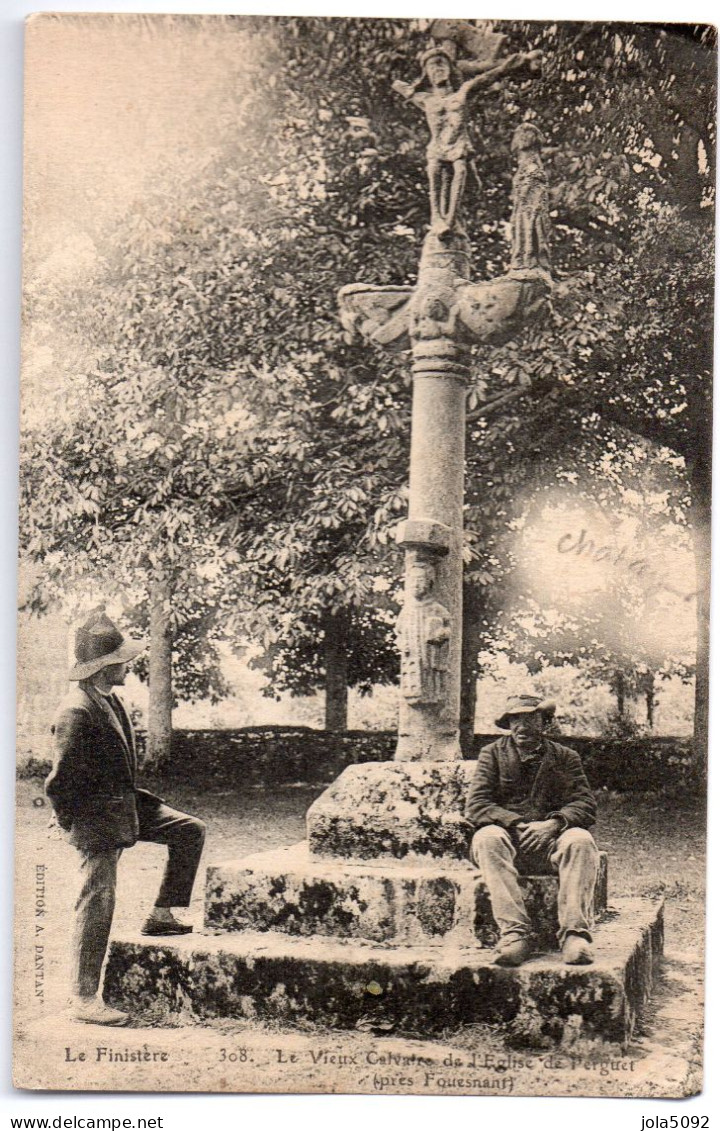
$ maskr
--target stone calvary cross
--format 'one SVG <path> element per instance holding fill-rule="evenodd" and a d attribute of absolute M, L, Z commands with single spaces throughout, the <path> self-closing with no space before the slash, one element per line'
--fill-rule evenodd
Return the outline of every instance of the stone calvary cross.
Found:
<path fill-rule="evenodd" d="M 430 1040 L 469 1024 L 489 1024 L 511 1032 L 515 1044 L 576 1041 L 579 1025 L 586 1036 L 625 1045 L 653 985 L 653 963 L 662 952 L 662 907 L 650 900 L 613 899 L 613 914 L 608 916 L 605 854 L 595 895 L 597 960 L 593 966 L 568 969 L 556 952 L 558 883 L 554 875 L 526 876 L 521 880 L 540 952 L 520 970 L 498 967 L 493 958 L 498 932 L 486 883 L 467 857 L 471 832 L 463 811 L 475 764 L 461 759 L 458 738 L 461 613 L 461 561 L 465 387 L 473 346 L 508 338 L 546 306 L 549 289 L 547 192 L 537 128 L 527 123 L 516 129 L 511 146 L 518 160 L 513 185 L 512 248 L 509 270 L 499 278 L 472 283 L 469 245 L 460 218 L 469 146 L 465 110 L 469 93 L 518 65 L 533 65 L 533 55 L 496 61 L 502 38 L 454 21 L 435 21 L 420 82 L 394 86 L 426 112 L 431 131 L 428 159 L 431 227 L 425 239 L 415 288 L 382 288 L 360 284 L 342 289 L 339 302 L 345 327 L 386 348 L 412 351 L 414 381 L 409 516 L 399 535 L 406 552 L 406 599 L 398 624 L 402 661 L 400 734 L 395 761 L 351 762 L 308 808 L 306 841 L 208 866 L 203 931 L 174 940 L 118 938 L 111 945 L 105 984 L 105 1000 L 126 1010 L 150 1009 L 156 1025 L 158 1016 L 314 1025 L 384 1035 L 394 1032 Z M 366 1086 L 356 1075 L 336 1078 L 350 1092 Z M 425 1089 L 436 1092 L 435 1076 L 427 1074 Z"/>
<path fill-rule="evenodd" d="M 409 512 L 396 537 L 406 551 L 404 607 L 397 626 L 401 658 L 401 695 L 396 759 L 444 761 L 460 759 L 459 731 L 462 619 L 462 559 L 466 388 L 473 346 L 506 341 L 546 308 L 551 282 L 549 271 L 547 183 L 540 157 L 542 138 L 536 126 L 526 122 L 516 130 L 511 145 L 518 162 L 513 184 L 512 246 L 510 268 L 502 276 L 481 282 L 471 282 L 471 248 L 461 218 L 470 142 L 466 121 L 471 94 L 521 67 L 538 68 L 538 51 L 496 60 L 505 37 L 458 21 L 438 20 L 431 27 L 431 45 L 420 57 L 422 76 L 413 84 L 396 81 L 393 89 L 426 113 L 431 136 L 427 156 L 431 225 L 423 244 L 416 286 L 375 286 L 357 282 L 339 291 L 340 318 L 347 332 L 394 352 L 411 351 L 413 380 Z"/>

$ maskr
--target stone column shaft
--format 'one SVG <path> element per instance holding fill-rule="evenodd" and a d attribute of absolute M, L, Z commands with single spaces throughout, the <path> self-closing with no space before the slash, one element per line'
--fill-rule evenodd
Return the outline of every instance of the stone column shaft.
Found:
<path fill-rule="evenodd" d="M 349 333 L 360 333 L 376 344 L 395 351 L 412 349 L 413 396 L 409 514 L 398 530 L 398 541 L 405 549 L 405 599 L 396 625 L 401 663 L 397 760 L 456 760 L 462 758 L 459 737 L 462 649 L 462 570 L 465 419 L 465 392 L 470 373 L 470 351 L 474 345 L 508 339 L 525 319 L 538 317 L 546 308 L 550 279 L 545 268 L 531 264 L 484 282 L 470 283 L 470 247 L 457 217 L 453 230 L 430 231 L 424 240 L 416 286 L 373 287 L 354 283 L 339 291 L 343 324 Z"/>
<path fill-rule="evenodd" d="M 402 760 L 451 760 L 460 758 L 459 730 L 462 617 L 462 561 L 466 371 L 461 363 L 453 366 L 447 359 L 441 362 L 442 368 L 428 368 L 428 360 L 416 361 L 413 383 L 412 428 L 410 471 L 409 521 L 449 527 L 447 552 L 435 555 L 428 548 L 424 551 L 435 563 L 436 579 L 433 596 L 449 611 L 451 624 L 448 660 L 446 701 L 440 710 L 411 704 L 401 695 L 400 699 L 398 744 L 396 758 Z M 419 550 L 413 549 L 406 552 L 406 586 L 409 579 L 409 570 Z"/>

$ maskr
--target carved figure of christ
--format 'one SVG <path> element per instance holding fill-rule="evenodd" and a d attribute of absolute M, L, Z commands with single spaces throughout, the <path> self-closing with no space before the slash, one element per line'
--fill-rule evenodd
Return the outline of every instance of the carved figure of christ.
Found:
<path fill-rule="evenodd" d="M 424 53 L 422 76 L 414 84 L 398 80 L 393 82 L 393 89 L 425 112 L 431 136 L 426 153 L 430 194 L 431 230 L 441 239 L 451 232 L 458 218 L 467 176 L 467 160 L 473 150 L 467 128 L 467 98 L 478 88 L 494 82 L 505 74 L 537 59 L 541 55 L 538 51 L 514 55 L 498 64 L 476 64 L 483 69 L 455 89 L 452 84 L 453 68 L 451 58 L 441 46 Z M 428 81 L 431 89 L 425 92 L 418 88 Z"/>

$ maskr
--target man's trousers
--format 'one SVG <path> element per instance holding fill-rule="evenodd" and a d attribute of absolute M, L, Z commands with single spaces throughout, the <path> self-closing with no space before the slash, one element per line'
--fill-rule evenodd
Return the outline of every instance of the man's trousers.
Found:
<path fill-rule="evenodd" d="M 81 889 L 76 903 L 73 942 L 72 988 L 75 995 L 85 998 L 93 997 L 99 990 L 102 967 L 108 944 L 115 904 L 117 865 L 122 849 L 115 848 L 100 851 L 80 850 Z M 175 810 L 162 803 L 147 813 L 139 806 L 140 829 L 139 840 L 168 845 L 168 857 L 159 893 L 155 903 L 156 907 L 185 907 L 189 905 L 205 839 L 205 825 L 196 818 Z"/>
<path fill-rule="evenodd" d="M 559 878 L 558 904 L 559 942 L 561 947 L 567 932 L 575 932 L 592 941 L 594 894 L 599 862 L 599 853 L 591 834 L 583 828 L 568 828 L 558 836 L 546 854 L 525 854 L 516 846 L 510 833 L 499 825 L 489 825 L 477 830 L 472 841 L 470 857 L 480 870 L 489 892 L 493 915 L 502 938 L 528 936 L 532 930 L 519 882 L 519 875 L 555 872 Z"/>

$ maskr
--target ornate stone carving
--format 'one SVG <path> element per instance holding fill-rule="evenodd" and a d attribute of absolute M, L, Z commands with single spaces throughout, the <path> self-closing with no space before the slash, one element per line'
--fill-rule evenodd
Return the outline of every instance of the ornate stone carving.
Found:
<path fill-rule="evenodd" d="M 456 68 L 463 76 L 475 74 L 493 65 L 507 38 L 504 34 L 495 32 L 490 21 L 472 24 L 468 20 L 446 19 L 432 20 L 429 31 L 430 38 L 438 44 L 447 47 L 456 58 Z M 456 57 L 465 54 L 468 58 Z"/>
<path fill-rule="evenodd" d="M 504 341 L 515 332 L 519 324 L 536 316 L 545 309 L 550 281 L 547 269 L 527 266 L 521 275 L 519 268 L 499 278 L 473 284 L 458 276 L 451 283 L 425 282 L 414 291 L 410 288 L 377 287 L 355 283 L 341 289 L 339 297 L 342 322 L 349 335 L 359 334 L 393 352 L 408 350 L 412 344 L 446 339 L 469 345 Z"/>
<path fill-rule="evenodd" d="M 406 602 L 398 620 L 398 636 L 401 653 L 401 693 L 411 706 L 440 707 L 445 703 L 451 618 L 448 610 L 434 598 L 435 565 L 430 561 L 417 556 L 410 567 L 408 573 Z"/>
<path fill-rule="evenodd" d="M 347 285 L 340 290 L 338 296 L 341 320 L 348 339 L 352 340 L 358 336 L 381 345 L 392 352 L 408 349 L 410 344 L 409 331 L 410 319 L 409 300 L 413 292 L 411 287 L 376 286 L 359 283 Z"/>
<path fill-rule="evenodd" d="M 542 134 L 532 123 L 522 123 L 514 133 L 511 145 L 512 151 L 517 156 L 517 169 L 513 179 L 511 233 L 511 271 L 538 268 L 549 272 L 550 266 L 549 240 L 550 230 L 547 177 L 541 159 Z"/>
<path fill-rule="evenodd" d="M 518 223 L 533 235 L 525 245 L 535 251 L 501 277 L 473 283 L 471 247 L 460 214 L 470 152 L 467 112 L 471 94 L 525 64 L 535 69 L 540 55 L 536 50 L 497 61 L 503 40 L 486 25 L 438 19 L 430 27 L 432 46 L 421 56 L 422 74 L 415 83 L 394 82 L 394 88 L 426 114 L 431 135 L 427 153 L 432 225 L 423 242 L 416 286 L 376 286 L 357 282 L 339 291 L 340 318 L 349 338 L 359 335 L 391 352 L 412 351 L 413 399 L 409 514 L 398 539 L 406 552 L 406 602 L 396 626 L 402 662 L 396 760 L 459 760 L 459 735 L 462 599 L 462 554 L 465 386 L 470 373 L 471 347 L 508 340 L 529 319 L 545 309 L 551 282 L 540 248 L 547 245 L 539 239 L 547 197 L 540 192 L 536 141 L 521 133 L 516 193 Z"/>
<path fill-rule="evenodd" d="M 513 55 L 500 62 L 494 61 L 503 38 L 460 21 L 445 20 L 433 22 L 434 43 L 420 56 L 421 76 L 411 84 L 395 79 L 393 89 L 425 113 L 430 132 L 430 140 L 427 150 L 427 167 L 430 192 L 431 231 L 441 239 L 446 239 L 458 224 L 472 146 L 467 127 L 468 99 L 481 87 L 491 85 L 508 73 L 529 64 L 533 66 L 542 55 L 539 51 Z M 459 49 L 482 52 L 479 58 L 458 59 Z M 472 76 L 460 81 L 466 73 Z"/>

